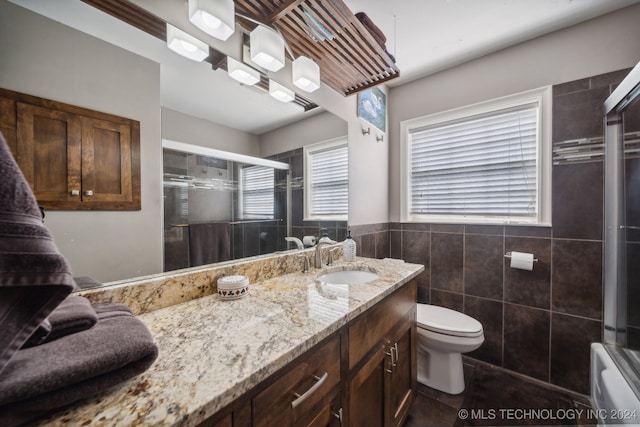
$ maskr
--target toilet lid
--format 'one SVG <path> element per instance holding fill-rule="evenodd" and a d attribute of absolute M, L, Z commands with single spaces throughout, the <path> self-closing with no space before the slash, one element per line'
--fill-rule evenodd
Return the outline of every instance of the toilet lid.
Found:
<path fill-rule="evenodd" d="M 463 313 L 443 307 L 426 304 L 417 304 L 417 323 L 419 327 L 435 332 L 449 335 L 466 337 L 474 337 L 482 334 L 482 324 L 475 319 Z"/>

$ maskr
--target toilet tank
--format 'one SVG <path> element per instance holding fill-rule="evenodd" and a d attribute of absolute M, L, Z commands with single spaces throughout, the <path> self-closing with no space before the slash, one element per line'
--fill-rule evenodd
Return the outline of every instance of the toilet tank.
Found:
<path fill-rule="evenodd" d="M 602 344 L 594 342 L 591 346 L 591 397 L 593 409 L 593 418 L 597 417 L 599 426 L 627 424 L 640 425 L 640 401 L 626 381 L 619 369 Z"/>

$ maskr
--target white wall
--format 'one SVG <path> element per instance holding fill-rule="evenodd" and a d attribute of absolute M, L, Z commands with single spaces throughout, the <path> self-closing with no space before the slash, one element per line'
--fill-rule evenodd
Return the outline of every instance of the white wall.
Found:
<path fill-rule="evenodd" d="M 141 122 L 141 172 L 142 210 L 130 212 L 47 211 L 45 223 L 51 231 L 60 250 L 69 259 L 74 275 L 89 275 L 101 281 L 109 281 L 162 271 L 161 213 L 162 209 L 160 122 L 160 66 L 155 63 L 54 22 L 7 2 L 0 2 L 0 87 L 137 120 Z"/>
<path fill-rule="evenodd" d="M 400 122 L 406 120 L 548 85 L 557 84 L 634 66 L 640 59 L 640 5 L 636 5 L 590 21 L 518 45 L 419 80 L 391 89 L 389 96 L 389 112 L 391 145 L 389 153 L 390 194 L 389 201 L 389 217 L 391 221 L 400 221 Z"/>
<path fill-rule="evenodd" d="M 185 143 L 253 156 L 258 156 L 258 137 L 248 133 L 188 115 L 182 113 L 174 110 L 163 107 L 161 111 L 162 121 L 162 138 Z"/>
<path fill-rule="evenodd" d="M 319 142 L 334 139 L 340 137 L 347 136 L 348 130 L 347 122 L 341 119 L 335 115 L 325 111 L 291 124 L 263 134 L 259 135 L 259 157 L 267 157 L 276 154 L 296 149 Z"/>

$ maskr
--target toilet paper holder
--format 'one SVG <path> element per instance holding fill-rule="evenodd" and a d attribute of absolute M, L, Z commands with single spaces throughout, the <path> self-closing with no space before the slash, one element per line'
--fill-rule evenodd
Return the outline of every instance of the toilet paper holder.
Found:
<path fill-rule="evenodd" d="M 504 256 L 505 258 L 509 258 L 509 260 L 512 256 L 512 252 L 506 252 Z M 538 259 L 534 257 L 533 260 L 534 263 L 539 261 L 538 260 Z"/>

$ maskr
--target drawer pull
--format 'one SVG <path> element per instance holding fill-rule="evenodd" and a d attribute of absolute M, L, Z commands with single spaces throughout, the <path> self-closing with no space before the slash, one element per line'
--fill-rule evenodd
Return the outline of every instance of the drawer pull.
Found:
<path fill-rule="evenodd" d="M 313 377 L 317 382 L 301 395 L 294 393 L 296 399 L 292 401 L 291 406 L 293 408 L 295 408 L 301 404 L 319 388 L 321 387 L 328 377 L 328 372 L 325 372 L 320 378 L 315 375 Z"/>
<path fill-rule="evenodd" d="M 341 407 L 337 412 L 333 413 L 333 416 L 339 420 L 340 424 L 340 426 L 343 426 L 343 410 Z"/>
<path fill-rule="evenodd" d="M 397 343 L 393 347 L 389 347 L 389 352 L 385 352 L 385 354 L 391 358 L 390 369 L 386 369 L 387 374 L 388 373 L 393 373 L 394 369 L 397 365 L 398 356 L 398 352 Z"/>
<path fill-rule="evenodd" d="M 392 362 L 393 368 L 395 368 L 399 359 L 399 353 L 398 346 L 397 342 L 396 342 L 391 350 L 393 351 L 395 348 L 395 360 L 396 361 Z"/>

